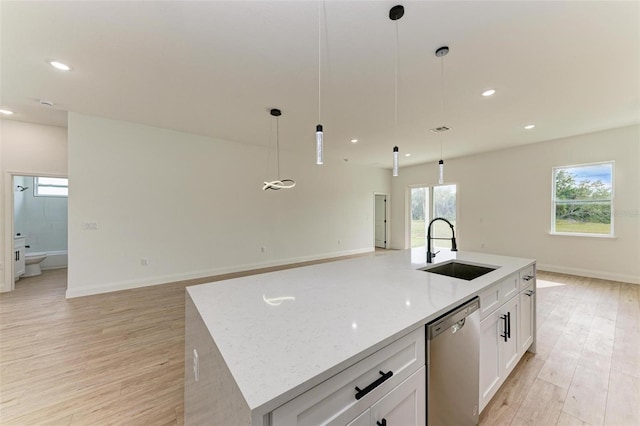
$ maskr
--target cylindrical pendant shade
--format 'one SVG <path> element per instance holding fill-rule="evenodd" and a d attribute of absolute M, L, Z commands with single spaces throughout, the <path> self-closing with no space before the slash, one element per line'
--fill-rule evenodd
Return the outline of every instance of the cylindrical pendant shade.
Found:
<path fill-rule="evenodd" d="M 442 159 L 438 161 L 439 167 L 439 184 L 443 184 L 444 182 L 444 162 Z"/>
<path fill-rule="evenodd" d="M 393 175 L 394 177 L 398 176 L 398 160 L 399 150 L 397 146 L 396 145 L 393 149 Z"/>
<path fill-rule="evenodd" d="M 323 163 L 323 127 L 320 123 L 316 127 L 316 164 L 318 165 L 322 165 Z"/>

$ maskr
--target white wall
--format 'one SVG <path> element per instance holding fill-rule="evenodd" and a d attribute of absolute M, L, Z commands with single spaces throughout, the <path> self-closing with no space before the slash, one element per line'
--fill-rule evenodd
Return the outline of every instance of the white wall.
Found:
<path fill-rule="evenodd" d="M 0 265 L 0 291 L 10 291 L 13 284 L 12 267 L 13 237 L 12 232 L 12 213 L 11 208 L 13 193 L 12 175 L 36 175 L 59 176 L 67 176 L 67 132 L 64 128 L 0 119 L 0 210 L 2 217 L 0 224 L 0 257 L 2 261 Z"/>
<path fill-rule="evenodd" d="M 456 231 L 459 249 L 533 258 L 537 259 L 539 269 L 624 281 L 640 283 L 640 126 L 633 126 L 535 144 L 445 161 L 445 183 L 458 183 L 458 223 Z M 615 160 L 615 181 L 614 222 L 616 238 L 550 236 L 551 212 L 552 167 L 603 161 Z M 405 229 L 408 229 L 407 186 L 417 184 L 434 185 L 437 181 L 437 163 L 400 169 L 400 176 L 392 180 L 392 248 L 405 248 Z"/>
<path fill-rule="evenodd" d="M 373 227 L 374 192 L 390 192 L 389 170 L 355 166 L 344 162 L 315 166 L 313 155 L 308 158 L 281 152 L 282 177 L 293 177 L 298 184 L 293 190 L 261 191 L 262 182 L 266 179 L 267 149 L 136 124 L 69 113 L 69 270 L 67 295 L 71 297 L 254 268 L 374 250 Z M 97 231 L 83 230 L 83 223 L 97 223 Z M 150 259 L 147 266 L 140 265 L 143 258 Z"/>

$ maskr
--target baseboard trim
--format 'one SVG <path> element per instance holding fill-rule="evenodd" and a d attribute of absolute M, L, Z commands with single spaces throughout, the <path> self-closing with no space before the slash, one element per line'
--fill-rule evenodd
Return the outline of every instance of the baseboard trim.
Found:
<path fill-rule="evenodd" d="M 258 271 L 265 268 L 281 266 L 288 266 L 300 263 L 321 260 L 328 260 L 347 256 L 374 252 L 374 248 L 349 250 L 333 253 L 327 253 L 318 255 L 304 256 L 299 257 L 225 267 L 154 277 L 148 277 L 136 280 L 129 280 L 88 287 L 74 289 L 69 287 L 66 292 L 66 298 L 73 298 L 94 295 L 143 287 L 177 282 L 218 276 L 232 273 Z"/>
<path fill-rule="evenodd" d="M 537 270 L 560 273 L 587 277 L 636 284 L 640 284 L 640 277 L 625 274 L 621 274 L 609 272 L 567 267 L 563 266 L 544 264 L 538 263 L 536 266 Z"/>

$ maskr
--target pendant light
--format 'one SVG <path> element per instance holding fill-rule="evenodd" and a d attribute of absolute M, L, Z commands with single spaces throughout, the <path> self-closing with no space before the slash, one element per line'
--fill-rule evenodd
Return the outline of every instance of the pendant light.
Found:
<path fill-rule="evenodd" d="M 271 181 L 267 181 L 263 182 L 262 190 L 266 190 L 270 189 L 272 190 L 289 189 L 295 187 L 296 184 L 294 180 L 290 179 L 281 179 L 280 175 L 279 158 L 280 160 L 279 151 L 279 126 L 278 117 L 282 115 L 281 110 L 275 108 L 270 110 L 270 115 L 275 117 L 276 127 L 276 146 L 277 160 L 276 158 L 277 166 L 277 180 Z M 267 175 L 268 173 L 269 159 L 267 162 Z M 269 151 L 271 148 L 269 146 Z"/>
<path fill-rule="evenodd" d="M 398 100 L 398 80 L 399 46 L 398 23 L 399 19 L 403 17 L 404 13 L 404 7 L 401 5 L 396 5 L 389 10 L 389 19 L 396 22 L 396 46 L 395 69 L 395 80 L 394 103 L 394 137 L 397 142 L 397 122 Z M 394 146 L 393 151 L 393 171 L 392 176 L 397 177 L 398 175 L 398 162 L 399 150 L 398 146 Z"/>
<path fill-rule="evenodd" d="M 393 151 L 393 176 L 396 177 L 398 176 L 398 162 L 399 148 L 396 146 L 394 146 Z"/>
<path fill-rule="evenodd" d="M 444 120 L 444 58 L 449 52 L 449 46 L 442 46 L 435 51 L 435 56 L 440 58 L 441 64 L 441 120 Z M 440 135 L 440 159 L 438 163 L 439 172 L 439 176 L 438 183 L 442 185 L 444 182 L 444 164 L 442 152 L 443 150 L 443 138 L 442 133 L 450 129 L 448 126 L 442 125 L 438 128 Z"/>
<path fill-rule="evenodd" d="M 318 123 L 321 123 L 321 33 L 322 11 L 323 2 L 319 0 L 318 5 Z M 322 124 L 317 124 L 316 129 L 316 165 L 323 165 L 323 128 Z"/>

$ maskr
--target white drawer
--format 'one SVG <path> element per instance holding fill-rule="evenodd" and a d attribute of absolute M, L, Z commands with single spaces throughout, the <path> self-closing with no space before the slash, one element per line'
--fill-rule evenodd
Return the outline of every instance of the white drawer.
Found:
<path fill-rule="evenodd" d="M 497 283 L 479 293 L 480 303 L 480 314 L 481 320 L 488 316 L 492 312 L 494 311 L 502 304 L 500 295 L 501 293 L 500 289 L 502 284 Z"/>
<path fill-rule="evenodd" d="M 519 282 L 519 277 L 518 273 L 514 273 L 501 281 L 501 300 L 503 304 L 519 293 L 520 289 Z"/>
<path fill-rule="evenodd" d="M 519 293 L 520 289 L 519 284 L 519 277 L 518 273 L 514 273 L 495 284 L 487 288 L 479 293 L 480 301 L 480 314 L 481 320 L 485 318 L 503 304 Z"/>
<path fill-rule="evenodd" d="M 272 426 L 309 425 L 343 425 L 354 418 L 407 378 L 425 364 L 425 328 L 419 328 L 378 351 L 273 411 L 272 416 Z M 356 387 L 362 390 L 371 388 L 370 392 L 359 392 L 365 395 L 356 400 Z M 380 373 L 393 373 L 385 380 Z M 373 388 L 377 380 L 380 384 Z"/>
<path fill-rule="evenodd" d="M 520 290 L 523 290 L 533 283 L 535 282 L 535 270 L 534 265 L 529 266 L 529 267 L 522 269 L 519 273 L 520 286 Z"/>

